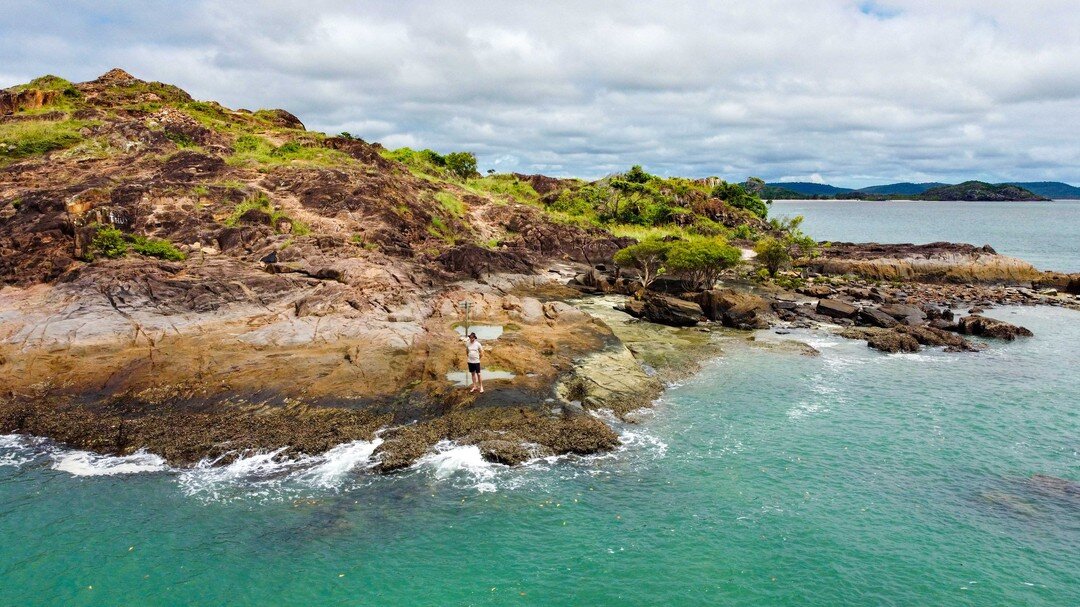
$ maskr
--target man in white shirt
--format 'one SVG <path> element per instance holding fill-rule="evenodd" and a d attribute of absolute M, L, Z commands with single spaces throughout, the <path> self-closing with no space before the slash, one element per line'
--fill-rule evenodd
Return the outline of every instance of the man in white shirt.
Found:
<path fill-rule="evenodd" d="M 470 374 L 471 386 L 470 392 L 476 392 L 478 388 L 480 393 L 484 392 L 481 375 L 481 367 L 480 365 L 483 348 L 481 343 L 477 338 L 475 332 L 469 334 L 466 346 L 467 350 L 467 354 L 468 370 Z"/>

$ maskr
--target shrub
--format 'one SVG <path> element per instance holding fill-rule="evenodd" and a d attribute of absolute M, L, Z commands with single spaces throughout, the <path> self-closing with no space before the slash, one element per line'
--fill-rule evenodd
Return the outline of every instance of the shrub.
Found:
<path fill-rule="evenodd" d="M 122 231 L 114 226 L 104 226 L 98 225 L 94 236 L 90 244 L 87 259 L 91 260 L 97 257 L 116 258 L 124 256 L 128 250 L 128 243 Z"/>
<path fill-rule="evenodd" d="M 658 239 L 647 239 L 638 243 L 619 250 L 614 256 L 613 261 L 620 266 L 637 268 L 641 273 L 640 281 L 643 288 L 647 289 L 657 277 L 665 272 L 664 265 L 667 253 L 672 244 Z"/>
<path fill-rule="evenodd" d="M 757 195 L 749 193 L 741 185 L 722 181 L 714 187 L 711 193 L 712 197 L 717 198 L 736 208 L 744 209 L 763 219 L 768 215 L 768 206 Z"/>
<path fill-rule="evenodd" d="M 775 277 L 776 273 L 783 267 L 790 263 L 791 257 L 787 245 L 782 241 L 772 237 L 768 237 L 759 241 L 755 247 L 757 258 L 765 267 L 771 277 Z"/>
<path fill-rule="evenodd" d="M 465 186 L 475 191 L 506 195 L 520 202 L 538 204 L 540 200 L 540 196 L 530 183 L 520 180 L 512 174 L 490 174 L 486 177 L 469 179 Z"/>
<path fill-rule="evenodd" d="M 185 254 L 176 248 L 172 243 L 167 240 L 145 238 L 140 236 L 128 237 L 132 241 L 131 250 L 142 255 L 173 261 L 182 261 L 186 259 Z"/>
<path fill-rule="evenodd" d="M 477 168 L 477 158 L 473 153 L 467 152 L 453 152 L 445 156 L 445 165 L 452 173 L 463 179 L 468 179 L 474 176 L 478 175 Z"/>
<path fill-rule="evenodd" d="M 695 238 L 674 242 L 666 253 L 666 270 L 682 275 L 691 282 L 695 290 L 712 288 L 722 271 L 738 264 L 741 259 L 741 251 L 718 238 Z"/>

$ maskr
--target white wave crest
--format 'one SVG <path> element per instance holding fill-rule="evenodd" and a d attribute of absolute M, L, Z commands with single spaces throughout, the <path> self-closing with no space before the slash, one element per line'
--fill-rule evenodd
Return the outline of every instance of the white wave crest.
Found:
<path fill-rule="evenodd" d="M 478 446 L 472 445 L 459 445 L 451 441 L 444 440 L 434 445 L 434 451 L 426 455 L 417 462 L 415 466 L 420 469 L 429 469 L 436 480 L 445 480 L 464 477 L 471 483 L 475 482 L 475 488 L 481 492 L 492 492 L 497 489 L 493 481 L 499 468 L 507 467 L 484 460 Z"/>
<path fill-rule="evenodd" d="M 168 469 L 166 462 L 162 457 L 140 450 L 130 455 L 124 456 L 116 456 L 100 455 L 85 451 L 64 451 L 53 454 L 54 462 L 52 468 L 75 476 L 86 477 L 121 475 L 151 472 L 160 472 Z"/>

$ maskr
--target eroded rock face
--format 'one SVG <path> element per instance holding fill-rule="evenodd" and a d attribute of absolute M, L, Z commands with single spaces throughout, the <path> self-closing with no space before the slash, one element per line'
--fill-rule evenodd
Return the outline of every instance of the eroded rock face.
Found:
<path fill-rule="evenodd" d="M 1028 283 L 1040 280 L 1044 274 L 1026 261 L 997 254 L 990 246 L 977 247 L 972 245 L 939 242 L 923 245 L 862 243 L 834 243 L 821 251 L 821 255 L 805 264 L 808 270 L 824 274 L 836 275 L 853 274 L 876 280 L 912 280 L 960 283 Z"/>
<path fill-rule="evenodd" d="M 1013 325 L 1003 321 L 974 314 L 959 319 L 956 330 L 961 334 L 987 337 L 1012 341 L 1019 337 L 1030 337 L 1034 334 L 1025 327 Z"/>

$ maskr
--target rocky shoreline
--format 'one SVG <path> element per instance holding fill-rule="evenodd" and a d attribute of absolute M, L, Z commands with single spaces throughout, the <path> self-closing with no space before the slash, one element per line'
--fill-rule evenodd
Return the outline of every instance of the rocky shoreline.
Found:
<path fill-rule="evenodd" d="M 1079 308 L 1080 276 L 1048 273 L 984 247 L 943 243 L 924 245 L 832 244 L 774 280 L 757 280 L 752 259 L 723 275 L 720 288 L 692 289 L 683 278 L 662 276 L 643 290 L 635 272 L 613 267 L 615 253 L 634 242 L 599 226 L 640 226 L 640 211 L 668 211 L 672 219 L 664 228 L 689 238 L 744 245 L 790 236 L 793 225 L 767 222 L 765 204 L 735 185 L 719 181 L 664 179 L 635 167 L 620 179 L 589 183 L 532 175 L 481 176 L 474 167 L 455 173 L 436 151 L 386 150 L 353 137 L 308 132 L 296 117 L 283 110 L 236 110 L 197 100 L 173 85 L 142 81 L 117 68 L 85 84 L 47 76 L 0 96 L 0 126 L 21 139 L 0 153 L 0 432 L 43 436 L 101 453 L 125 455 L 144 448 L 178 466 L 284 448 L 281 457 L 320 453 L 347 441 L 380 439 L 377 470 L 389 472 L 412 465 L 442 440 L 476 446 L 487 460 L 511 465 L 549 455 L 595 453 L 618 448 L 618 434 L 600 417 L 630 420 L 659 395 L 665 384 L 721 352 L 720 326 L 738 330 L 822 326 L 889 352 L 939 346 L 962 352 L 982 347 L 970 335 L 1006 339 L 1026 336 L 1026 330 L 982 317 L 977 310 L 998 305 L 1058 305 Z M 493 373 L 482 396 L 457 387 L 465 365 L 461 325 L 489 328 L 485 368 Z M 639 216 L 625 217 L 631 198 Z"/>

